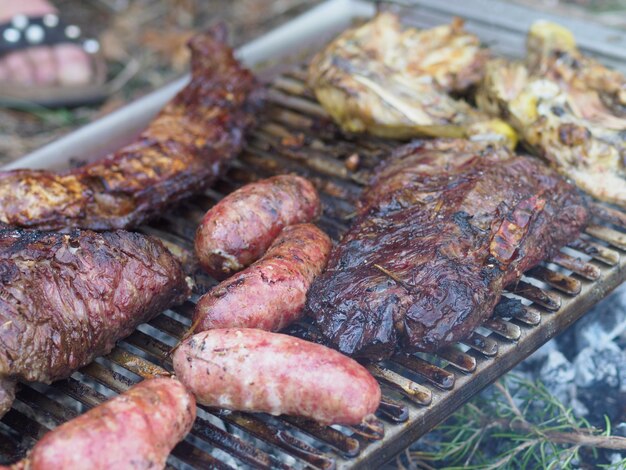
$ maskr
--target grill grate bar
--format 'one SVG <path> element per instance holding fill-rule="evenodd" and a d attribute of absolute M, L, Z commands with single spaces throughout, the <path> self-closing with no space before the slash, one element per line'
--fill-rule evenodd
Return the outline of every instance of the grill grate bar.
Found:
<path fill-rule="evenodd" d="M 586 230 L 586 233 L 601 240 L 606 242 L 615 247 L 621 250 L 626 250 L 626 234 L 610 228 L 604 226 L 594 225 L 589 225 Z"/>
<path fill-rule="evenodd" d="M 217 414 L 221 419 L 247 432 L 251 435 L 271 445 L 281 448 L 289 454 L 297 458 L 299 458 L 319 469 L 329 469 L 334 468 L 335 464 L 333 459 L 329 457 L 319 450 L 312 447 L 284 430 L 271 425 L 252 414 L 246 414 L 238 412 L 225 412 Z M 200 406 L 207 412 L 211 412 L 208 408 Z"/>
<path fill-rule="evenodd" d="M 498 352 L 499 347 L 497 342 L 491 337 L 487 337 L 480 334 L 474 331 L 463 340 L 462 339 L 461 343 L 482 354 L 485 356 L 491 357 L 495 356 Z"/>
<path fill-rule="evenodd" d="M 429 389 L 395 372 L 377 364 L 372 364 L 367 366 L 367 368 L 372 375 L 380 381 L 388 385 L 393 389 L 398 391 L 416 404 L 426 406 L 430 404 L 432 400 L 432 394 Z"/>
<path fill-rule="evenodd" d="M 529 306 L 525 306 L 518 311 L 514 312 L 515 314 L 514 319 L 528 326 L 536 326 L 540 324 L 541 320 L 541 315 L 540 311 L 533 307 Z"/>
<path fill-rule="evenodd" d="M 598 267 L 562 252 L 558 252 L 552 259 L 551 261 L 571 271 L 588 280 L 593 281 L 599 279 L 601 272 Z"/>
<path fill-rule="evenodd" d="M 436 366 L 416 356 L 403 354 L 397 354 L 392 359 L 393 362 L 398 364 L 416 374 L 440 389 L 449 390 L 453 388 L 455 383 L 455 375 L 451 372 Z"/>
<path fill-rule="evenodd" d="M 476 359 L 453 346 L 449 346 L 443 348 L 438 351 L 437 355 L 447 362 L 456 369 L 464 373 L 470 374 L 475 371 L 477 364 Z"/>
<path fill-rule="evenodd" d="M 579 294 L 582 288 L 582 284 L 579 280 L 563 274 L 554 271 L 544 266 L 540 265 L 528 271 L 525 275 L 544 282 L 551 287 L 569 295 L 575 295 Z"/>
<path fill-rule="evenodd" d="M 21 435 L 37 441 L 43 437 L 49 430 L 48 428 L 19 411 L 14 407 L 5 414 L 2 419 L 3 423 Z"/>
<path fill-rule="evenodd" d="M 615 225 L 622 229 L 626 229 L 626 214 L 603 204 L 597 203 L 592 201 L 589 203 L 593 215 L 605 221 Z"/>
<path fill-rule="evenodd" d="M 342 433 L 331 427 L 322 425 L 314 421 L 304 419 L 299 417 L 283 416 L 282 421 L 288 423 L 296 428 L 300 431 L 318 440 L 340 452 L 345 456 L 349 458 L 357 456 L 360 451 L 360 444 L 358 440 Z"/>
<path fill-rule="evenodd" d="M 285 469 L 290 469 L 288 465 L 263 451 L 259 450 L 252 444 L 232 434 L 217 427 L 205 419 L 197 417 L 192 429 L 192 435 L 201 439 L 208 443 L 225 451 L 241 461 L 252 465 L 256 468 L 272 469 L 276 468 Z"/>
<path fill-rule="evenodd" d="M 592 241 L 580 238 L 567 245 L 569 247 L 579 251 L 608 266 L 612 267 L 619 263 L 620 257 L 618 252 Z"/>
<path fill-rule="evenodd" d="M 521 334 L 521 330 L 519 326 L 501 319 L 493 318 L 486 321 L 483 325 L 485 327 L 501 337 L 508 340 L 512 341 L 516 341 L 520 338 Z"/>
<path fill-rule="evenodd" d="M 382 416 L 390 422 L 397 423 L 403 423 L 407 421 L 409 417 L 409 412 L 408 408 L 405 404 L 395 400 L 383 394 L 381 398 L 381 403 L 376 413 Z"/>
<path fill-rule="evenodd" d="M 556 311 L 560 308 L 562 303 L 561 298 L 556 293 L 547 291 L 527 282 L 520 280 L 517 284 L 508 288 L 515 294 L 525 298 L 551 311 Z"/>
<path fill-rule="evenodd" d="M 200 468 L 202 469 L 209 468 L 213 470 L 235 470 L 234 468 L 218 459 L 192 445 L 186 441 L 181 441 L 173 450 L 171 454 L 183 462 L 196 468 Z"/>
<path fill-rule="evenodd" d="M 62 406 L 52 399 L 27 385 L 24 385 L 21 390 L 19 401 L 29 407 L 37 417 L 39 422 L 54 423 L 55 426 L 61 423 L 77 416 L 76 412 Z"/>

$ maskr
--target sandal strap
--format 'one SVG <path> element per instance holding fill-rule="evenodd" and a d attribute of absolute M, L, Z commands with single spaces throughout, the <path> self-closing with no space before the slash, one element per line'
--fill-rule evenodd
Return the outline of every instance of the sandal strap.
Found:
<path fill-rule="evenodd" d="M 25 15 L 16 15 L 8 22 L 0 24 L 0 57 L 12 52 L 40 45 L 52 46 L 65 43 L 78 44 L 88 53 L 93 54 L 99 51 L 100 45 L 96 39 L 83 37 L 80 27 L 72 24 L 65 24 L 55 13 L 37 17 L 29 17 Z"/>

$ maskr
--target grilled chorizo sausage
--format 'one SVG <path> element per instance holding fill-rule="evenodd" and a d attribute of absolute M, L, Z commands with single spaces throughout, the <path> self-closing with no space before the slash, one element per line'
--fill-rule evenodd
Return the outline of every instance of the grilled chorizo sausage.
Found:
<path fill-rule="evenodd" d="M 263 257 L 251 266 L 224 281 L 206 294 L 198 301 L 194 314 L 194 332 L 217 328 L 232 328 L 236 327 L 255 328 L 271 331 L 278 331 L 299 318 L 304 306 L 308 289 L 315 278 L 324 268 L 333 243 L 325 233 L 312 224 L 298 224 L 284 229 Z"/>
<path fill-rule="evenodd" d="M 195 251 L 202 268 L 217 279 L 221 280 L 251 264 L 262 255 L 285 226 L 312 221 L 319 217 L 321 210 L 319 197 L 313 185 L 306 179 L 293 175 L 282 175 L 249 184 L 228 195 L 206 213 L 197 231 L 195 239 Z"/>
<path fill-rule="evenodd" d="M 167 378 L 157 378 L 143 381 L 119 396 L 58 427 L 44 436 L 30 452 L 27 458 L 17 465 L 29 470 L 62 469 L 149 469 L 164 468 L 168 455 L 173 448 L 191 429 L 196 414 L 195 399 L 178 380 Z"/>
<path fill-rule="evenodd" d="M 266 412 L 274 415 L 285 414 L 308 417 L 325 424 L 357 424 L 376 410 L 380 402 L 381 392 L 378 384 L 368 371 L 354 360 L 324 346 L 282 334 L 253 329 L 216 329 L 199 333 L 185 340 L 172 356 L 176 375 L 196 397 L 199 403 L 211 406 L 244 411 Z"/>

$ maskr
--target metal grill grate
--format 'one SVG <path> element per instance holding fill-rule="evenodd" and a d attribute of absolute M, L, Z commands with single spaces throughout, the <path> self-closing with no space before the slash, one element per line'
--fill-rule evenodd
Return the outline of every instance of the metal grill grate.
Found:
<path fill-rule="evenodd" d="M 596 219 L 583 235 L 551 260 L 527 272 L 522 281 L 510 289 L 508 295 L 523 299 L 525 307 L 508 318 L 493 318 L 461 343 L 432 355 L 395 356 L 392 360 L 368 366 L 382 384 L 384 399 L 378 414 L 380 421 L 369 427 L 326 427 L 302 419 L 220 411 L 200 407 L 191 435 L 174 449 L 168 464 L 174 467 L 227 468 L 243 464 L 258 468 L 370 468 L 380 465 L 451 414 L 456 408 L 572 323 L 626 278 L 626 214 L 597 204 L 594 209 Z M 393 147 L 388 141 L 361 137 L 352 139 L 340 134 L 303 84 L 304 68 L 297 67 L 273 80 L 268 93 L 269 104 L 245 151 L 217 185 L 141 231 L 161 238 L 171 249 L 189 260 L 195 229 L 204 212 L 225 194 L 250 181 L 279 173 L 296 172 L 312 179 L 320 190 L 326 212 L 319 224 L 337 241 L 353 217 L 353 203 L 372 169 Z M 121 342 L 111 354 L 94 362 L 66 380 L 48 386 L 23 385 L 12 410 L 0 421 L 0 459 L 10 462 L 18 459 L 49 429 L 123 391 L 141 378 L 160 373 L 170 367 L 165 356 L 189 325 L 194 303 L 190 301 L 155 318 Z M 200 292 L 210 288 L 216 282 L 201 275 L 196 278 Z"/>

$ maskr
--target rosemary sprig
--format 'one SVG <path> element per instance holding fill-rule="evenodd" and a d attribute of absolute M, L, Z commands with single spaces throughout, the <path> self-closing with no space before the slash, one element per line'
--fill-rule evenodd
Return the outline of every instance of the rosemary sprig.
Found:
<path fill-rule="evenodd" d="M 626 459 L 617 464 L 601 465 L 598 449 L 626 451 L 626 438 L 611 435 L 610 420 L 605 416 L 605 430 L 599 430 L 593 427 L 584 419 L 576 417 L 573 412 L 552 395 L 542 383 L 529 381 L 510 374 L 494 385 L 493 394 L 488 399 L 481 395 L 463 407 L 437 429 L 441 438 L 439 442 L 428 442 L 428 436 L 423 438 L 421 447 L 430 450 L 409 450 L 397 459 L 398 469 L 409 468 L 416 469 L 445 468 L 449 470 L 462 469 L 490 470 L 511 469 L 572 469 L 575 462 L 585 461 L 596 467 L 614 470 L 626 468 Z"/>

